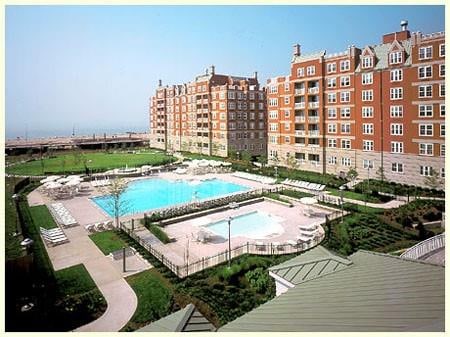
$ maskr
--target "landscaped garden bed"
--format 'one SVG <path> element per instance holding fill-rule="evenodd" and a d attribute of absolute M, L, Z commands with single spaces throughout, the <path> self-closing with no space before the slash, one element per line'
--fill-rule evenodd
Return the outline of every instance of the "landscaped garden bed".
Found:
<path fill-rule="evenodd" d="M 370 179 L 369 184 L 367 184 L 367 180 L 359 183 L 353 187 L 356 192 L 362 193 L 367 190 L 369 185 L 370 190 L 396 195 L 404 196 L 408 196 L 437 197 L 445 198 L 445 191 L 426 188 L 391 182 Z"/>

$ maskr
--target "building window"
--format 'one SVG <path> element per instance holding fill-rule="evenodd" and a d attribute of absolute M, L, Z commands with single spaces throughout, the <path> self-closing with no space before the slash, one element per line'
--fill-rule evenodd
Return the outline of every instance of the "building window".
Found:
<path fill-rule="evenodd" d="M 315 66 L 309 66 L 306 68 L 306 72 L 307 76 L 310 76 L 315 75 Z"/>
<path fill-rule="evenodd" d="M 445 178 L 445 167 L 442 167 L 441 170 L 441 178 Z"/>
<path fill-rule="evenodd" d="M 398 82 L 403 80 L 403 70 L 401 69 L 390 70 L 390 81 L 393 82 Z"/>
<path fill-rule="evenodd" d="M 300 68 L 298 68 L 297 71 L 297 77 L 304 77 L 304 68 L 302 67 Z"/>
<path fill-rule="evenodd" d="M 278 99 L 276 98 L 270 98 L 269 101 L 269 106 L 277 106 L 278 104 Z"/>
<path fill-rule="evenodd" d="M 284 113 L 284 117 L 286 118 L 290 118 L 290 110 L 285 110 Z"/>
<path fill-rule="evenodd" d="M 362 101 L 372 101 L 373 99 L 373 90 L 363 90 L 362 93 Z"/>
<path fill-rule="evenodd" d="M 420 143 L 419 146 L 419 155 L 433 156 L 433 144 L 431 143 Z"/>
<path fill-rule="evenodd" d="M 403 142 L 391 142 L 391 153 L 403 153 Z"/>
<path fill-rule="evenodd" d="M 285 136 L 285 143 L 288 144 L 290 143 L 290 137 L 289 136 Z"/>
<path fill-rule="evenodd" d="M 288 131 L 290 130 L 290 122 L 285 122 L 285 130 Z"/>
<path fill-rule="evenodd" d="M 284 101 L 285 105 L 288 105 L 290 101 L 289 96 L 285 96 Z"/>
<path fill-rule="evenodd" d="M 432 76 L 432 66 L 430 65 L 426 66 L 424 66 L 418 67 L 418 75 L 419 79 L 431 78 Z"/>
<path fill-rule="evenodd" d="M 336 88 L 337 84 L 336 85 L 337 81 L 335 77 L 333 78 L 329 78 L 327 81 L 327 87 L 330 88 Z"/>
<path fill-rule="evenodd" d="M 341 118 L 350 118 L 350 116 L 351 112 L 350 107 L 342 107 L 344 108 L 340 108 L 340 114 Z"/>
<path fill-rule="evenodd" d="M 440 147 L 440 156 L 445 157 L 445 144 L 441 144 Z"/>
<path fill-rule="evenodd" d="M 269 87 L 269 92 L 270 94 L 277 93 L 278 91 L 278 87 L 277 85 L 273 85 Z M 230 96 L 230 91 L 228 97 L 228 98 L 232 98 Z"/>
<path fill-rule="evenodd" d="M 373 73 L 363 73 L 362 76 L 362 84 L 365 85 L 372 84 L 373 82 Z"/>
<path fill-rule="evenodd" d="M 288 92 L 290 91 L 290 85 L 288 81 L 286 84 L 285 82 L 285 91 Z"/>
<path fill-rule="evenodd" d="M 269 130 L 272 131 L 277 131 L 278 129 L 278 123 L 270 123 L 269 126 Z"/>
<path fill-rule="evenodd" d="M 340 62 L 340 71 L 346 71 L 350 70 L 350 61 L 348 60 L 344 60 Z"/>
<path fill-rule="evenodd" d="M 373 67 L 373 57 L 369 56 L 365 57 L 363 57 L 362 60 L 362 68 L 364 69 Z"/>
<path fill-rule="evenodd" d="M 336 124 L 334 123 L 330 123 L 332 124 L 328 124 L 328 133 L 336 133 L 337 129 Z"/>
<path fill-rule="evenodd" d="M 391 171 L 395 173 L 401 173 L 405 172 L 403 170 L 403 164 L 401 163 L 392 163 L 391 167 Z"/>
<path fill-rule="evenodd" d="M 440 97 L 445 97 L 445 84 L 440 84 L 440 92 L 439 90 L 440 94 Z"/>
<path fill-rule="evenodd" d="M 391 88 L 390 91 L 390 99 L 393 100 L 398 100 L 403 98 L 403 89 L 402 87 L 398 87 L 396 88 Z"/>
<path fill-rule="evenodd" d="M 236 105 L 235 102 L 228 102 L 228 108 L 231 110 L 235 109 Z"/>
<path fill-rule="evenodd" d="M 347 139 L 342 139 L 341 142 L 341 148 L 344 149 L 351 149 L 351 141 Z"/>
<path fill-rule="evenodd" d="M 431 176 L 433 169 L 431 166 L 420 166 L 420 171 L 419 169 L 420 175 L 425 176 Z"/>
<path fill-rule="evenodd" d="M 345 134 L 349 134 L 350 132 L 350 123 L 342 123 L 341 126 L 341 133 Z"/>
<path fill-rule="evenodd" d="M 329 156 L 328 159 L 328 164 L 332 165 L 336 165 L 337 163 L 337 157 L 335 156 Z"/>
<path fill-rule="evenodd" d="M 373 107 L 362 107 L 362 117 L 365 118 L 373 118 Z"/>
<path fill-rule="evenodd" d="M 390 114 L 391 118 L 399 118 L 403 117 L 403 106 L 401 105 L 392 105 L 394 106 L 390 106 Z"/>
<path fill-rule="evenodd" d="M 346 92 L 348 91 L 344 92 L 341 92 L 340 95 L 340 102 L 345 103 L 349 102 L 350 100 L 350 92 Z"/>
<path fill-rule="evenodd" d="M 432 58 L 432 46 L 427 46 L 425 47 L 420 47 L 419 50 L 419 58 L 420 60 Z"/>
<path fill-rule="evenodd" d="M 445 104 L 440 104 L 440 117 L 445 117 Z"/>
<path fill-rule="evenodd" d="M 419 124 L 419 135 L 422 136 L 433 136 L 433 124 Z"/>
<path fill-rule="evenodd" d="M 341 162 L 342 166 L 344 166 L 348 167 L 352 165 L 351 158 L 343 157 L 342 159 L 341 157 Z"/>
<path fill-rule="evenodd" d="M 269 119 L 277 119 L 278 117 L 278 112 L 276 111 L 269 111 Z"/>
<path fill-rule="evenodd" d="M 336 93 L 329 93 L 328 96 L 328 103 L 336 103 L 337 101 L 336 97 Z"/>
<path fill-rule="evenodd" d="M 399 51 L 395 52 L 391 52 L 389 55 L 389 63 L 392 64 L 399 64 L 403 62 L 403 52 Z"/>
<path fill-rule="evenodd" d="M 342 87 L 346 87 L 350 86 L 350 77 L 348 76 L 342 76 L 340 79 L 340 86 Z"/>
<path fill-rule="evenodd" d="M 373 151 L 374 147 L 374 141 L 370 140 L 363 140 L 363 151 Z"/>
<path fill-rule="evenodd" d="M 433 105 L 420 105 L 418 106 L 419 110 L 419 117 L 433 117 Z"/>
<path fill-rule="evenodd" d="M 327 73 L 332 73 L 336 72 L 336 63 L 331 63 L 327 64 Z"/>
<path fill-rule="evenodd" d="M 336 139 L 328 139 L 328 147 L 331 148 L 335 148 L 337 147 L 337 143 Z"/>
<path fill-rule="evenodd" d="M 441 77 L 445 77 L 445 64 L 440 64 L 439 67 L 439 76 Z"/>
<path fill-rule="evenodd" d="M 441 137 L 445 137 L 445 124 L 440 124 L 440 135 Z"/>
<path fill-rule="evenodd" d="M 397 123 L 391 123 L 390 127 L 391 131 L 391 135 L 395 135 L 400 136 L 398 135 L 403 135 L 403 124 Z"/>
<path fill-rule="evenodd" d="M 419 89 L 419 98 L 425 98 L 432 97 L 432 85 L 421 85 L 423 86 L 419 86 L 418 91 Z"/>
<path fill-rule="evenodd" d="M 362 128 L 363 129 L 362 133 L 365 134 L 373 134 L 374 130 L 374 126 L 373 123 L 363 123 Z"/>
<path fill-rule="evenodd" d="M 439 56 L 441 57 L 445 57 L 445 44 L 440 44 L 439 47 Z"/>
<path fill-rule="evenodd" d="M 329 108 L 327 109 L 328 113 L 328 118 L 331 119 L 335 119 L 337 117 L 336 108 Z"/>
<path fill-rule="evenodd" d="M 363 162 L 363 168 L 366 169 L 372 169 L 374 166 L 374 164 L 372 160 L 364 159 Z"/>
<path fill-rule="evenodd" d="M 228 94 L 228 99 L 235 99 L 235 92 L 233 91 L 229 91 Z M 276 89 L 276 87 L 271 87 L 271 89 L 274 88 Z"/>

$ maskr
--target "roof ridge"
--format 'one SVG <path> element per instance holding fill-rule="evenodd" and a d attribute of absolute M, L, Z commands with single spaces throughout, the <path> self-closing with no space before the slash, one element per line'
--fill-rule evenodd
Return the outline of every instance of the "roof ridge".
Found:
<path fill-rule="evenodd" d="M 432 262 L 420 260 L 411 259 L 398 256 L 396 256 L 385 253 L 371 251 L 360 249 L 354 253 L 349 256 L 349 258 L 359 253 L 363 253 L 381 256 L 382 257 L 387 257 L 403 261 L 428 265 L 435 266 L 443 268 L 445 268 L 446 267 Z"/>
<path fill-rule="evenodd" d="M 331 255 L 327 257 L 322 257 L 316 258 L 303 262 L 295 262 L 292 264 L 279 267 L 275 266 L 268 269 L 271 271 L 277 271 L 288 268 L 315 263 L 330 260 L 332 260 L 339 263 L 347 265 L 347 266 L 353 264 L 353 261 L 343 258 L 337 256 L 333 256 Z"/>

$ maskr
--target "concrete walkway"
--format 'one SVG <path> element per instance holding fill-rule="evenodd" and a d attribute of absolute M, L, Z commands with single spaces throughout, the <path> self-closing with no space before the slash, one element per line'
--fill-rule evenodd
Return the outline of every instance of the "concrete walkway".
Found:
<path fill-rule="evenodd" d="M 83 225 L 66 229 L 65 232 L 71 242 L 53 247 L 47 248 L 49 256 L 55 270 L 66 268 L 78 264 L 83 263 L 107 302 L 107 309 L 103 315 L 96 320 L 75 330 L 76 331 L 108 332 L 119 331 L 132 318 L 137 306 L 137 297 L 133 290 L 125 280 L 120 272 L 115 267 L 113 261 L 104 255 L 92 241 L 85 230 Z"/>
<path fill-rule="evenodd" d="M 366 202 L 359 200 L 351 199 L 347 198 L 343 198 L 345 203 L 346 202 L 374 208 L 379 208 L 386 209 L 397 208 L 407 203 L 403 200 L 392 200 L 388 202 L 384 203 L 372 203 Z"/>

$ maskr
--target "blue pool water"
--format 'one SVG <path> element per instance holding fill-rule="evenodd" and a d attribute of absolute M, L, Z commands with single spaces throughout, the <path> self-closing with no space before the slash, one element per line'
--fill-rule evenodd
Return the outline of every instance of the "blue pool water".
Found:
<path fill-rule="evenodd" d="M 130 215 L 128 214 L 143 212 L 174 205 L 194 201 L 195 199 L 200 201 L 208 198 L 217 197 L 231 193 L 250 190 L 247 187 L 240 185 L 216 179 L 201 181 L 174 181 L 157 178 L 152 179 L 146 179 L 134 181 L 129 183 L 122 197 L 124 207 L 121 212 L 121 215 Z M 109 215 L 113 216 L 113 209 L 111 206 L 111 197 L 106 195 L 92 198 L 93 201 Z M 196 193 L 196 198 L 193 197 Z"/>
<path fill-rule="evenodd" d="M 279 231 L 278 220 L 267 214 L 258 211 L 254 211 L 249 213 L 243 214 L 232 218 L 231 223 L 231 237 L 242 236 L 253 238 L 263 237 L 272 233 Z M 224 238 L 228 238 L 228 219 L 224 219 L 207 225 L 208 229 Z"/>

